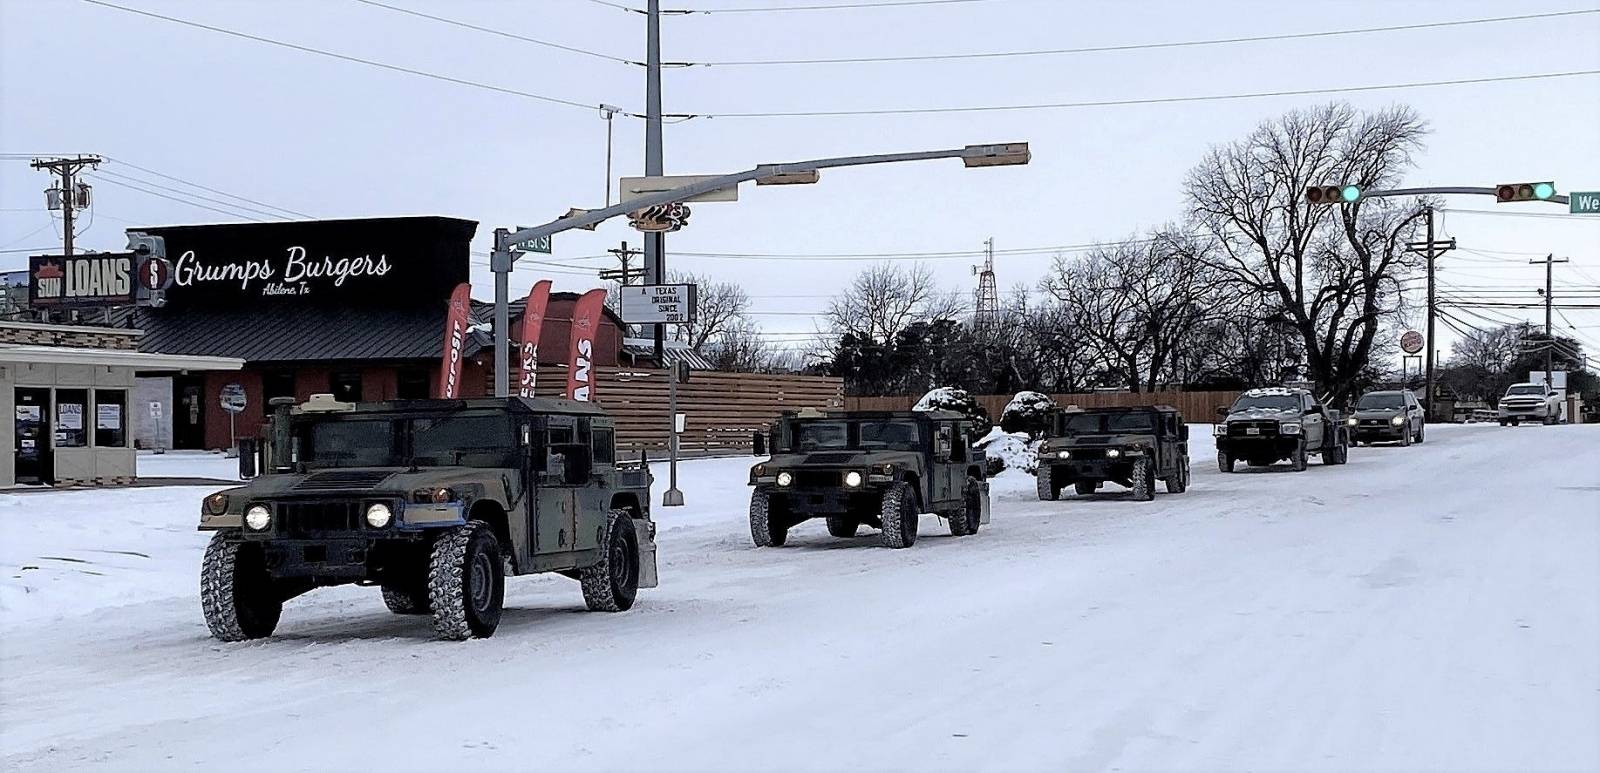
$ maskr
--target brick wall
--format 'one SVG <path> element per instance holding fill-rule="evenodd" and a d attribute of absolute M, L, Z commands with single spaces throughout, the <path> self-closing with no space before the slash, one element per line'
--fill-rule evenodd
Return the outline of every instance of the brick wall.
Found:
<path fill-rule="evenodd" d="M 0 322 L 0 343 L 85 348 L 128 350 L 136 350 L 141 331 L 133 330 L 86 326 L 72 326 L 11 322 Z"/>

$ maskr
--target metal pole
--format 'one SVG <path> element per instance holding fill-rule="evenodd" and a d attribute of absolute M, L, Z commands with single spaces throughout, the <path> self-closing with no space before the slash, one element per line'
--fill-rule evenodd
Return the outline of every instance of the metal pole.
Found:
<path fill-rule="evenodd" d="M 613 128 L 615 111 L 602 106 L 603 116 L 607 123 L 606 132 L 605 204 L 608 208 L 611 204 L 611 197 L 610 182 L 612 178 L 613 164 Z"/>
<path fill-rule="evenodd" d="M 663 506 L 684 506 L 684 497 L 677 484 L 677 467 L 679 451 L 679 439 L 677 413 L 677 390 L 679 365 L 675 363 L 670 367 L 669 382 L 669 420 L 671 424 L 669 438 L 669 488 L 663 495 Z"/>
<path fill-rule="evenodd" d="M 1549 254 L 1545 260 L 1547 277 L 1545 290 L 1546 320 L 1545 328 L 1546 338 L 1546 385 L 1553 388 L 1553 357 L 1554 345 L 1552 320 L 1553 298 L 1553 254 Z"/>
<path fill-rule="evenodd" d="M 64 165 L 59 168 L 62 189 L 64 237 L 64 255 L 69 256 L 73 255 L 74 249 L 74 197 L 73 184 L 74 168 L 69 165 Z"/>
<path fill-rule="evenodd" d="M 495 397 L 506 398 L 510 396 L 509 366 L 510 362 L 509 321 L 509 278 L 512 268 L 512 256 L 506 241 L 508 231 L 504 228 L 497 228 L 494 233 L 494 249 L 491 255 L 491 267 L 495 280 L 495 304 L 493 325 Z"/>
<path fill-rule="evenodd" d="M 647 21 L 645 169 L 646 176 L 659 176 L 663 174 L 661 69 L 660 38 L 660 0 L 647 0 Z M 644 237 L 645 276 L 648 283 L 659 284 L 665 282 L 664 235 L 659 233 L 646 233 Z M 654 356 L 658 367 L 663 365 L 665 325 L 651 325 L 654 342 Z"/>
<path fill-rule="evenodd" d="M 1426 237 L 1427 309 L 1426 328 L 1427 351 L 1424 404 L 1424 422 L 1433 421 L 1435 386 L 1435 352 L 1436 348 L 1435 327 L 1436 305 L 1435 270 L 1435 225 L 1434 208 L 1430 206 L 1425 208 L 1426 224 Z"/>

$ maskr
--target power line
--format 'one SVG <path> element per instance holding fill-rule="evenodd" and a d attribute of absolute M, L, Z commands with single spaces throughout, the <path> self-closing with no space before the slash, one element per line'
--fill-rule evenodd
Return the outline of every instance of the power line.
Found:
<path fill-rule="evenodd" d="M 59 250 L 59 246 L 44 246 L 46 247 L 26 248 L 0 249 L 0 253 L 10 254 L 19 253 L 37 253 L 41 254 L 50 253 Z"/>
<path fill-rule="evenodd" d="M 1443 209 L 1442 211 L 1453 213 L 1494 216 L 1541 218 L 1566 220 L 1570 222 L 1600 222 L 1600 221 L 1585 221 L 1581 218 L 1577 218 L 1567 215 L 1545 212 L 1532 212 L 1504 211 L 1469 209 Z M 1599 71 L 1591 71 L 1587 73 L 1570 73 L 1573 74 L 1592 74 Z"/>
<path fill-rule="evenodd" d="M 986 255 L 985 250 L 953 250 L 947 251 L 853 253 L 764 253 L 742 252 L 670 252 L 672 256 L 689 257 L 764 260 L 849 260 L 872 259 L 890 260 L 901 259 L 964 259 Z M 995 255 L 1022 256 L 1087 251 L 1109 246 L 1110 242 L 999 249 L 994 251 Z M 1115 243 L 1153 243 L 1160 239 L 1134 239 Z"/>
<path fill-rule="evenodd" d="M 482 26 L 444 17 L 437 16 L 372 0 L 353 0 L 359 3 L 449 25 L 519 41 L 623 64 L 636 65 L 643 64 L 632 60 L 590 50 L 574 47 Z"/>
<path fill-rule="evenodd" d="M 138 191 L 150 195 L 218 213 L 231 217 L 260 223 L 260 219 L 242 214 L 240 212 L 227 210 L 151 190 L 143 187 L 96 175 L 90 175 L 91 179 L 95 179 L 101 182 Z"/>
<path fill-rule="evenodd" d="M 282 212 L 295 216 L 314 220 L 316 216 L 249 198 L 180 178 L 137 165 L 122 159 L 104 156 L 108 161 L 165 179 L 181 183 L 195 188 Z"/>
<path fill-rule="evenodd" d="M 142 16 L 298 51 L 444 82 L 556 104 L 586 109 L 595 109 L 599 104 L 590 104 L 468 80 L 310 47 L 205 24 L 193 21 L 114 4 L 103 0 L 81 0 L 87 3 Z M 618 111 L 631 117 L 640 117 L 632 112 Z"/>
<path fill-rule="evenodd" d="M 994 112 L 1189 103 L 1292 96 L 1302 96 L 1424 88 L 1590 76 L 1600 74 L 1600 69 L 1536 74 L 1411 82 L 1404 83 L 1191 96 L 1050 103 L 951 107 L 838 110 L 701 113 L 694 116 L 702 118 L 730 118 L 827 117 Z"/>
<path fill-rule="evenodd" d="M 966 4 L 985 2 L 994 2 L 998 0 L 887 0 L 883 2 L 855 2 L 828 4 L 815 4 L 780 6 L 760 6 L 686 10 L 681 13 L 702 14 L 782 12 L 809 11 L 849 10 Z M 603 5 L 616 5 L 608 2 L 599 2 Z"/>
<path fill-rule="evenodd" d="M 1143 50 L 1175 49 L 1271 41 L 1309 39 L 1532 20 L 1600 13 L 1600 9 L 1580 9 L 1556 12 L 1348 29 L 1178 41 L 1091 46 L 1068 48 L 920 55 L 712 61 L 695 63 L 704 66 L 748 66 L 889 63 L 1029 57 Z"/>
<path fill-rule="evenodd" d="M 269 211 L 231 202 L 146 180 L 105 170 L 99 170 L 94 176 L 109 175 L 121 181 L 135 183 L 202 201 L 213 203 L 243 212 L 258 214 L 275 219 L 285 219 L 284 215 Z"/>

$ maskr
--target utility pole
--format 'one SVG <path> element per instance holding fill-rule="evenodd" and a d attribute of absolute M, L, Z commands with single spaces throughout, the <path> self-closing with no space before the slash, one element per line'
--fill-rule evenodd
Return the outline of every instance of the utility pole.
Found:
<path fill-rule="evenodd" d="M 613 121 L 616 114 L 621 109 L 610 105 L 603 104 L 599 106 L 602 118 L 606 121 L 606 149 L 605 172 L 605 206 L 609 207 L 611 203 L 611 191 L 613 144 Z"/>
<path fill-rule="evenodd" d="M 1545 301 L 1545 328 L 1546 340 L 1544 345 L 1546 353 L 1545 383 L 1553 388 L 1553 354 L 1555 347 L 1555 340 L 1553 334 L 1552 314 L 1553 310 L 1553 265 L 1557 263 L 1567 263 L 1569 259 L 1554 259 L 1553 254 L 1549 254 L 1544 260 L 1529 260 L 1530 265 L 1542 264 L 1546 266 L 1546 284 L 1544 293 Z"/>
<path fill-rule="evenodd" d="M 660 48 L 660 0 L 647 0 L 646 7 L 647 21 L 645 175 L 652 177 L 663 175 L 661 70 L 662 66 Z M 644 237 L 644 265 L 646 281 L 655 284 L 664 284 L 666 277 L 664 237 L 663 233 L 646 233 Z M 655 323 L 652 328 L 654 343 L 654 357 L 657 367 L 664 367 L 665 326 Z"/>
<path fill-rule="evenodd" d="M 68 257 L 74 253 L 74 213 L 76 208 L 86 207 L 89 202 L 90 185 L 77 182 L 76 178 L 79 171 L 85 167 L 96 168 L 104 160 L 97 156 L 80 154 L 74 158 L 49 158 L 33 159 L 30 164 L 33 169 L 49 171 L 59 176 L 59 188 L 47 189 L 47 204 L 49 209 L 56 209 L 58 204 L 63 214 L 64 229 L 63 234 L 63 251 Z"/>
<path fill-rule="evenodd" d="M 627 242 L 622 241 L 619 249 L 612 249 L 607 251 L 618 258 L 620 263 L 620 269 L 607 269 L 599 272 L 599 277 L 603 280 L 614 280 L 625 286 L 631 284 L 631 280 L 644 277 L 644 270 L 630 267 L 632 257 L 643 255 L 640 250 L 630 249 Z"/>
<path fill-rule="evenodd" d="M 1431 205 L 1424 208 L 1426 224 L 1426 241 L 1409 243 L 1406 249 L 1410 252 L 1423 254 L 1426 260 L 1427 292 L 1426 336 L 1427 356 L 1425 366 L 1425 421 L 1433 420 L 1434 408 L 1436 343 L 1435 333 L 1436 325 L 1436 259 L 1456 247 L 1456 242 L 1453 238 L 1447 241 L 1436 241 L 1435 236 L 1435 210 Z"/>

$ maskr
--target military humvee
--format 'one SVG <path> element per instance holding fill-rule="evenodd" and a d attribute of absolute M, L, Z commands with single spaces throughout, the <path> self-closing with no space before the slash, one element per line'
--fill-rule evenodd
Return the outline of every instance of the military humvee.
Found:
<path fill-rule="evenodd" d="M 435 631 L 447 640 L 491 636 L 501 617 L 505 576 L 554 571 L 579 581 L 589 610 L 620 611 L 631 608 L 638 588 L 656 586 L 654 525 L 649 516 L 650 473 L 642 461 L 630 464 L 616 459 L 614 422 L 596 405 L 563 400 L 515 398 L 342 403 L 320 394 L 301 406 L 275 399 L 272 436 L 266 446 L 265 474 L 203 499 L 200 530 L 215 531 L 205 554 L 201 582 L 203 614 L 214 637 L 227 641 L 266 637 L 276 628 L 284 601 L 314 588 L 351 583 L 380 586 L 386 606 L 397 614 L 431 614 Z"/>
<path fill-rule="evenodd" d="M 1169 493 L 1183 493 L 1191 480 L 1188 453 L 1189 429 L 1179 411 L 1168 406 L 1079 409 L 1074 406 L 1052 412 L 1050 434 L 1040 446 L 1036 484 L 1039 500 L 1057 500 L 1063 487 L 1071 483 L 1079 495 L 1093 494 L 1108 480 L 1130 488 L 1135 500 L 1150 501 L 1155 497 L 1155 480 L 1163 480 Z"/>
<path fill-rule="evenodd" d="M 823 412 L 809 410 L 786 413 L 770 430 L 771 459 L 752 468 L 749 482 L 753 487 L 749 515 L 752 538 L 757 547 L 783 546 L 790 528 L 812 518 L 825 518 L 830 535 L 842 538 L 854 537 L 862 523 L 882 530 L 881 544 L 894 549 L 912 546 L 918 536 L 918 514 L 931 511 L 946 519 L 953 536 L 975 534 L 989 519 L 989 500 L 983 452 L 969 445 L 970 420 L 953 412 Z"/>

